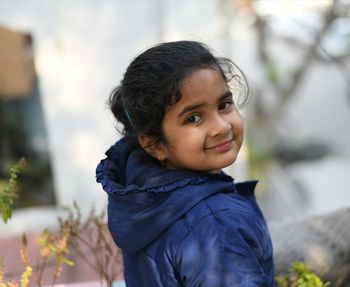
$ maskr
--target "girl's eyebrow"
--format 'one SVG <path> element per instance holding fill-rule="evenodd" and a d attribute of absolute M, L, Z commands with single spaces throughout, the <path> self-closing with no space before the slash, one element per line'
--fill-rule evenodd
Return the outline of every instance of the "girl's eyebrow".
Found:
<path fill-rule="evenodd" d="M 205 103 L 196 103 L 185 107 L 178 116 L 178 118 L 182 117 L 185 114 L 192 111 L 202 107 L 206 105 Z M 226 98 L 231 97 L 232 97 L 232 92 L 229 90 L 227 90 L 218 100 L 219 102 Z"/>
<path fill-rule="evenodd" d="M 185 114 L 192 111 L 202 107 L 206 105 L 203 103 L 199 103 L 197 104 L 190 105 L 185 107 L 178 116 L 178 118 L 180 118 Z"/>
<path fill-rule="evenodd" d="M 231 91 L 229 90 L 228 90 L 220 97 L 219 101 L 220 101 L 228 97 L 232 97 L 233 96 Z"/>

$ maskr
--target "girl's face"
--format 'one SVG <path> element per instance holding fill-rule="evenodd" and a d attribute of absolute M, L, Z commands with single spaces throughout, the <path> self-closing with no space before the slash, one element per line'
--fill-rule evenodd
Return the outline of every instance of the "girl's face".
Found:
<path fill-rule="evenodd" d="M 164 117 L 162 124 L 162 129 L 166 142 L 160 143 L 159 150 L 157 157 L 164 161 L 166 166 L 171 169 L 183 169 L 210 172 L 215 172 L 233 163 L 236 159 L 242 143 L 243 135 L 243 124 L 242 119 L 233 101 L 232 95 L 222 75 L 219 70 L 207 68 L 198 70 L 189 75 L 183 82 L 180 90 L 182 97 L 178 102 L 170 106 Z"/>

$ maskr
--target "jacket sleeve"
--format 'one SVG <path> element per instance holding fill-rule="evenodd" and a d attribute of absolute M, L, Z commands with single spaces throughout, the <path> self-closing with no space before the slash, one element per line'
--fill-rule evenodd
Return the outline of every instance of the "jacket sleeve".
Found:
<path fill-rule="evenodd" d="M 230 210 L 226 210 L 211 214 L 206 216 L 199 221 L 178 246 L 175 257 L 178 275 L 183 285 L 190 287 L 219 287 L 242 286 L 247 287 L 260 286 L 275 286 L 271 281 L 271 275 L 266 275 L 263 268 L 264 252 L 266 244 L 266 231 L 260 221 L 252 215 L 242 212 L 238 212 Z"/>

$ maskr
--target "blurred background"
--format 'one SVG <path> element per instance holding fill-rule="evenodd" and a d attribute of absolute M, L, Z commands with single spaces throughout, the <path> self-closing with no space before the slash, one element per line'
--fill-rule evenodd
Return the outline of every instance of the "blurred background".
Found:
<path fill-rule="evenodd" d="M 253 177 L 261 179 L 256 195 L 269 222 L 327 214 L 350 206 L 349 184 L 350 172 L 350 0 L 188 0 L 40 1 L 0 0 L 0 187 L 6 183 L 10 166 L 23 156 L 28 161 L 20 179 L 13 218 L 6 224 L 0 221 L 0 242 L 23 232 L 36 232 L 48 226 L 54 227 L 62 206 L 71 206 L 75 200 L 85 214 L 93 207 L 99 210 L 106 207 L 107 199 L 100 186 L 95 183 L 95 167 L 104 156 L 104 152 L 120 137 L 115 128 L 115 122 L 106 104 L 110 92 L 119 82 L 128 64 L 138 53 L 159 42 L 187 39 L 205 42 L 218 54 L 232 58 L 247 75 L 250 84 L 251 100 L 241 108 L 246 127 L 245 143 L 237 163 L 226 170 L 239 182 Z"/>

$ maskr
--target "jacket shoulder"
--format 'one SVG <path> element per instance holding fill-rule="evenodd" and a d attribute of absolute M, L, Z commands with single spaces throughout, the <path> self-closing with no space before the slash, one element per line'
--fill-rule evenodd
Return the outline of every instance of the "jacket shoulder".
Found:
<path fill-rule="evenodd" d="M 170 257 L 175 269 L 179 271 L 181 280 L 190 280 L 190 285 L 198 280 L 210 279 L 208 274 L 213 274 L 216 280 L 222 280 L 223 286 L 232 286 L 229 284 L 243 284 L 252 280 L 257 280 L 261 283 L 253 286 L 262 286 L 263 282 L 271 281 L 274 273 L 270 271 L 273 266 L 271 259 L 272 255 L 272 250 L 269 233 L 264 220 L 254 200 L 250 196 L 246 197 L 236 193 L 220 193 L 203 200 L 187 213 L 169 229 L 168 239 L 171 246 Z"/>
<path fill-rule="evenodd" d="M 213 217 L 217 219 L 221 217 L 229 217 L 225 219 L 225 224 L 228 225 L 227 228 L 234 228 L 243 222 L 252 221 L 258 221 L 260 225 L 265 223 L 260 210 L 256 204 L 255 199 L 250 195 L 244 196 L 241 194 L 233 192 L 228 193 L 217 193 L 199 202 L 191 209 L 174 223 L 168 230 L 168 236 L 174 244 L 180 243 L 187 236 L 207 217 Z M 251 228 L 250 227 L 242 225 L 241 227 Z M 238 220 L 238 219 L 246 218 L 242 221 Z"/>

